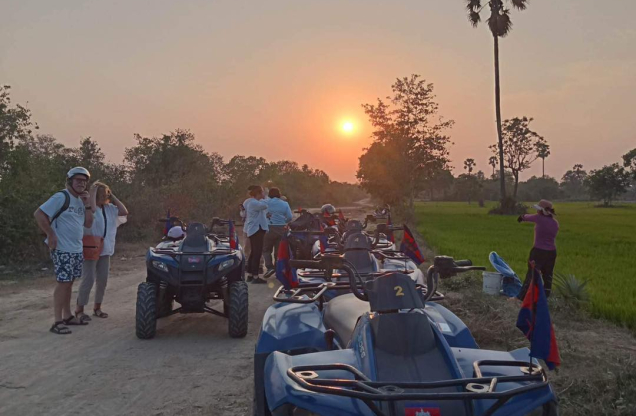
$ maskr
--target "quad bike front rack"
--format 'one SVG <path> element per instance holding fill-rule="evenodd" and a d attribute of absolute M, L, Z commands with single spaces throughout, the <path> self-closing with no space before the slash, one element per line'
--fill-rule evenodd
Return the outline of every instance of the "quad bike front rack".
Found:
<path fill-rule="evenodd" d="M 528 362 L 515 361 L 482 360 L 473 362 L 474 371 L 473 378 L 445 380 L 430 382 L 391 382 L 373 381 L 356 368 L 350 365 L 341 363 L 336 364 L 297 366 L 287 369 L 287 375 L 302 388 L 317 393 L 328 394 L 353 398 L 361 400 L 378 416 L 397 416 L 396 406 L 398 401 L 439 400 L 449 401 L 456 400 L 466 401 L 477 400 L 496 400 L 482 416 L 491 416 L 509 400 L 515 396 L 548 387 L 546 371 L 538 365 L 533 363 L 533 369 L 526 374 L 515 376 L 482 376 L 481 366 L 515 367 L 528 370 Z M 330 379 L 320 378 L 319 371 L 346 371 L 353 379 L 338 378 Z M 497 384 L 512 382 L 527 384 L 502 391 L 496 391 Z M 454 387 L 465 391 L 449 392 L 427 392 L 422 390 L 439 389 L 437 388 Z M 390 402 L 390 408 L 388 413 L 376 406 L 376 402 Z"/>

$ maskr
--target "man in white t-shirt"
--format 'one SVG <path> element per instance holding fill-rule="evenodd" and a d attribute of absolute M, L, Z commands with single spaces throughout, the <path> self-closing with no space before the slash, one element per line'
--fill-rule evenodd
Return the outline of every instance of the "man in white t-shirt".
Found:
<path fill-rule="evenodd" d="M 83 235 L 84 227 L 91 227 L 93 222 L 93 213 L 96 209 L 96 191 L 92 188 L 90 193 L 86 190 L 90 175 L 87 169 L 80 167 L 76 167 L 67 172 L 66 188 L 52 196 L 34 212 L 34 216 L 39 227 L 47 236 L 45 242 L 50 249 L 57 282 L 54 292 L 54 309 L 55 321 L 50 331 L 57 334 L 71 334 L 70 329 L 66 325 L 86 325 L 72 314 L 70 305 L 73 281 L 82 276 L 83 252 Z"/>

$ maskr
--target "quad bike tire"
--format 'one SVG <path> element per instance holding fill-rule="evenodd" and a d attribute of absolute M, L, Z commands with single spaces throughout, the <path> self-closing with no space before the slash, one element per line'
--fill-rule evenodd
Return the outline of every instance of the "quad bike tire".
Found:
<path fill-rule="evenodd" d="M 141 339 L 150 339 L 154 337 L 156 333 L 157 307 L 157 286 L 153 283 L 147 282 L 143 282 L 138 285 L 136 308 L 136 336 Z"/>
<path fill-rule="evenodd" d="M 229 284 L 229 299 L 225 302 L 228 316 L 228 329 L 229 335 L 233 338 L 242 338 L 247 335 L 248 321 L 248 286 L 246 282 L 242 281 L 235 281 Z"/>

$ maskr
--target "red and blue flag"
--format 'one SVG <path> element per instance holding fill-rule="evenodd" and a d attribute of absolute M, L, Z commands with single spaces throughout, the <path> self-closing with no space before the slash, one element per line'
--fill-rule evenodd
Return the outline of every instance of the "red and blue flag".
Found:
<path fill-rule="evenodd" d="M 299 283 L 296 271 L 295 269 L 291 267 L 290 261 L 292 257 L 292 251 L 287 237 L 283 237 L 279 244 L 277 261 L 276 266 L 276 277 L 287 290 L 297 287 Z"/>
<path fill-rule="evenodd" d="M 229 228 L 228 232 L 229 238 L 229 245 L 231 249 L 238 249 L 239 245 L 239 241 L 238 236 L 235 229 L 234 222 L 231 220 L 229 220 L 228 228 Z"/>
<path fill-rule="evenodd" d="M 401 251 L 415 262 L 418 266 L 425 261 L 424 257 L 413 235 L 408 226 L 404 225 L 404 235 L 400 247 L 400 251 Z"/>
<path fill-rule="evenodd" d="M 328 237 L 325 231 L 323 224 L 321 222 L 320 227 L 321 234 L 319 236 L 320 253 L 324 254 L 328 245 Z"/>
<path fill-rule="evenodd" d="M 531 357 L 543 359 L 546 363 L 549 369 L 552 370 L 559 366 L 561 361 L 553 327 L 551 321 L 547 301 L 541 276 L 536 271 L 533 266 L 533 275 L 532 280 L 524 298 L 521 308 L 518 315 L 516 326 L 521 330 L 531 343 L 530 354 Z"/>

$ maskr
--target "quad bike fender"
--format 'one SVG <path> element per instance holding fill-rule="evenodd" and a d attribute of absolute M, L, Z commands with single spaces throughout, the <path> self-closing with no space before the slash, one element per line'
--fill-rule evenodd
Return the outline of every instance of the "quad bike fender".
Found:
<path fill-rule="evenodd" d="M 434 302 L 427 302 L 425 311 L 431 320 L 446 340 L 451 347 L 471 348 L 475 349 L 479 348 L 475 340 L 466 325 L 453 313 L 444 307 Z"/>
<path fill-rule="evenodd" d="M 530 351 L 527 347 L 508 352 L 465 348 L 451 348 L 456 360 L 460 367 L 465 377 L 472 377 L 474 372 L 473 362 L 480 360 L 523 361 L 528 363 Z M 557 402 L 556 394 L 549 383 L 543 388 L 512 397 L 509 401 L 498 410 L 494 415 L 525 415 L 537 409 Z M 519 367 L 495 366 L 487 366 L 482 368 L 483 376 L 518 376 L 523 374 Z M 493 400 L 473 400 L 474 414 L 478 416 L 483 414 L 492 404 Z M 524 386 L 524 382 L 519 383 L 503 383 L 497 386 L 498 391 Z M 537 360 L 533 360 L 534 364 L 539 364 Z M 551 414 L 546 410 L 543 414 Z"/>
<path fill-rule="evenodd" d="M 265 370 L 267 377 L 264 384 L 264 388 L 268 406 L 274 415 L 282 414 L 287 415 L 292 409 L 297 408 L 303 409 L 319 415 L 364 416 L 373 414 L 366 406 L 355 399 L 339 396 L 310 392 L 301 388 L 287 374 L 288 369 L 295 366 L 321 364 L 342 363 L 357 366 L 357 358 L 355 352 L 350 349 L 344 349 L 296 356 L 292 356 L 279 352 L 272 353 L 266 361 Z M 348 372 L 333 371 L 333 378 L 352 378 Z"/>
<path fill-rule="evenodd" d="M 323 324 L 322 313 L 315 304 L 276 303 L 268 308 L 264 316 L 258 340 L 256 346 L 256 353 L 269 353 L 275 351 L 284 351 L 301 350 L 305 352 L 326 350 L 326 343 L 324 334 L 326 330 Z"/>

